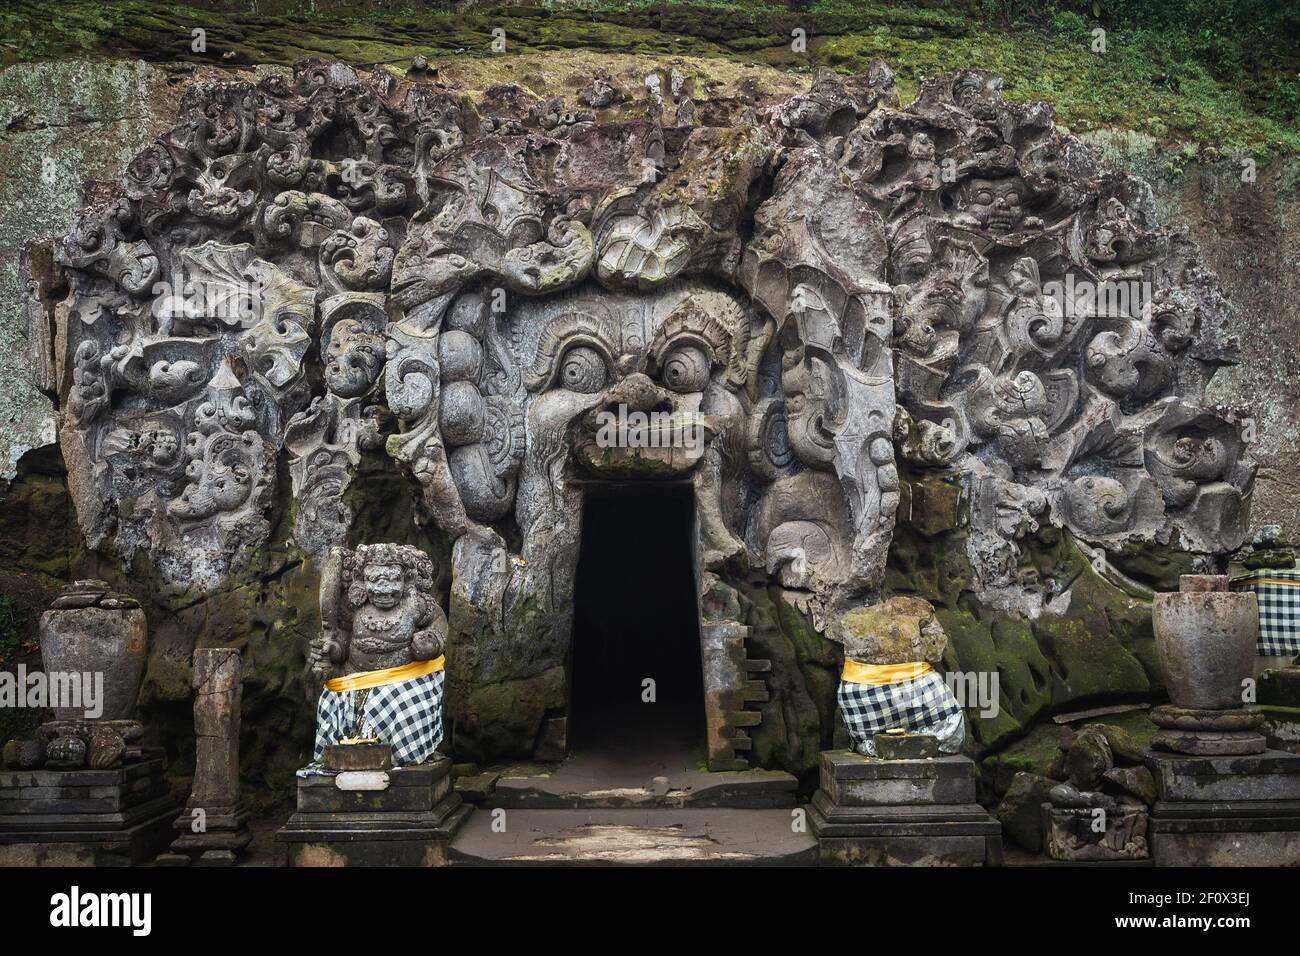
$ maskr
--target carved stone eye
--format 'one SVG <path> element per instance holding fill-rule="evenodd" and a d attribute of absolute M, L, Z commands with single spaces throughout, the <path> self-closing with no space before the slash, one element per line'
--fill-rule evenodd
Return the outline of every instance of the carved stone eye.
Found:
<path fill-rule="evenodd" d="M 681 345 L 673 348 L 667 355 L 662 364 L 662 380 L 664 385 L 677 392 L 695 392 L 702 391 L 708 382 L 710 363 L 704 351 L 697 346 L 689 345 Z"/>
<path fill-rule="evenodd" d="M 576 346 L 566 352 L 561 363 L 559 382 L 562 387 L 574 391 L 585 393 L 593 393 L 603 388 L 606 382 L 607 372 L 603 357 L 595 349 L 585 346 Z"/>

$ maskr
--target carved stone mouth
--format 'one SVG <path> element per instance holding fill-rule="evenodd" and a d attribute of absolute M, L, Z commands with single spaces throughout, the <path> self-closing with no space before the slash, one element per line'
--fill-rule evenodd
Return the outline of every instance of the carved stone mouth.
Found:
<path fill-rule="evenodd" d="M 587 470 L 602 477 L 658 480 L 684 477 L 698 466 L 715 432 L 706 416 L 692 411 L 625 412 L 621 418 L 615 410 L 605 408 L 585 416 L 573 443 L 574 456 Z M 599 417 L 600 412 L 610 413 L 611 418 Z"/>
<path fill-rule="evenodd" d="M 988 217 L 988 228 L 995 230 L 1005 232 L 1012 230 L 1016 225 L 1018 221 L 1018 217 L 1012 213 L 995 211 L 990 213 Z"/>

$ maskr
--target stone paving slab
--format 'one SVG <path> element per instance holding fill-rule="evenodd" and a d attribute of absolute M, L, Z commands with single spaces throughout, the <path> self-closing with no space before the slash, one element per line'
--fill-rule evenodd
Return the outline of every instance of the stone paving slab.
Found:
<path fill-rule="evenodd" d="M 451 843 L 452 863 L 466 865 L 521 864 L 546 865 L 771 865 L 814 864 L 817 859 L 817 841 L 808 833 L 793 833 L 791 810 L 714 809 L 678 809 L 506 810 L 504 818 L 506 831 L 493 831 L 494 814 L 480 810 L 473 814 Z"/>

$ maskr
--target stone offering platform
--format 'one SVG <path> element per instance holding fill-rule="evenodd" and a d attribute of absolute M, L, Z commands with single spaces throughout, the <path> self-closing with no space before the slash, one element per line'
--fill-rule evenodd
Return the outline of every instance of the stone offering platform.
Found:
<path fill-rule="evenodd" d="M 177 809 L 163 776 L 164 762 L 160 757 L 146 756 L 115 769 L 41 770 L 0 771 L 0 866 L 50 865 L 55 866 L 93 865 L 97 866 L 134 865 L 151 859 L 169 844 Z"/>
<path fill-rule="evenodd" d="M 501 810 L 476 812 L 452 842 L 451 857 L 455 865 L 708 865 L 811 865 L 818 860 L 818 841 L 804 828 L 795 828 L 791 809 L 760 810 L 727 808 L 695 809 L 671 809 Z"/>
<path fill-rule="evenodd" d="M 448 843 L 471 810 L 453 790 L 450 761 L 444 757 L 425 764 L 382 771 L 359 771 L 352 774 L 321 773 L 298 776 L 297 810 L 275 836 L 283 864 L 296 867 L 333 866 L 442 866 L 448 862 Z M 364 783 L 363 776 L 376 780 L 382 789 L 341 789 Z"/>
<path fill-rule="evenodd" d="M 844 750 L 823 752 L 821 759 L 821 785 L 808 810 L 811 829 L 820 843 L 820 862 L 833 865 L 908 866 L 976 866 L 1000 863 L 1002 825 L 975 801 L 975 765 L 965 756 L 885 760 Z"/>
<path fill-rule="evenodd" d="M 1300 866 L 1300 755 L 1270 749 L 1262 754 L 1242 756 L 1190 756 L 1153 752 L 1145 760 L 1156 781 L 1157 798 L 1150 815 L 1149 840 L 1154 861 L 1161 866 Z"/>

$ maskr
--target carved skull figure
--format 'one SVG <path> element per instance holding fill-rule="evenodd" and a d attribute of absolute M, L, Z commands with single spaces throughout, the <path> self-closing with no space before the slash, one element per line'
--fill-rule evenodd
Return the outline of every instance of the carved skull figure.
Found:
<path fill-rule="evenodd" d="M 998 179 L 972 178 L 964 183 L 961 193 L 959 221 L 993 233 L 1007 233 L 1019 226 L 1025 214 L 1024 205 L 1026 188 L 1023 182 L 1016 178 Z"/>

